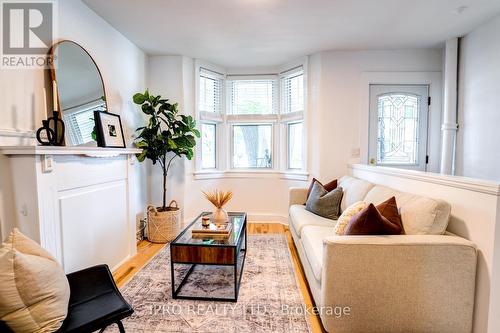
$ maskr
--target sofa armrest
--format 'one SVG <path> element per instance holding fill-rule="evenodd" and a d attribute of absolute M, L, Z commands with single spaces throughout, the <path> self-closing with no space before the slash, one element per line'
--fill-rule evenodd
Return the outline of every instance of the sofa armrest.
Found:
<path fill-rule="evenodd" d="M 297 204 L 300 205 L 306 204 L 305 203 L 307 199 L 307 194 L 308 188 L 292 187 L 289 190 L 289 206 Z"/>
<path fill-rule="evenodd" d="M 347 307 L 350 315 L 329 315 L 324 312 L 320 315 L 327 331 L 347 332 L 471 332 L 475 289 L 476 263 L 477 257 L 475 245 L 461 237 L 434 235 L 394 235 L 390 236 L 334 236 L 324 239 L 320 307 Z"/>

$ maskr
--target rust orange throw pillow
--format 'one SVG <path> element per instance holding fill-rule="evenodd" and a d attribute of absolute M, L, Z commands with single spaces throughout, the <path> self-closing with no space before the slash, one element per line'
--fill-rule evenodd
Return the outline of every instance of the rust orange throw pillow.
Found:
<path fill-rule="evenodd" d="M 320 181 L 315 178 L 313 178 L 309 187 L 307 194 L 307 198 L 309 198 L 309 196 L 312 190 L 314 183 L 317 182 L 322 185 L 325 190 L 329 192 L 337 188 L 338 184 L 336 179 L 331 181 L 330 182 L 326 184 L 322 184 Z"/>
<path fill-rule="evenodd" d="M 346 228 L 344 235 L 397 235 L 403 233 L 403 230 L 401 218 L 399 214 L 395 198 L 393 197 L 375 207 L 372 203 L 352 218 Z"/>

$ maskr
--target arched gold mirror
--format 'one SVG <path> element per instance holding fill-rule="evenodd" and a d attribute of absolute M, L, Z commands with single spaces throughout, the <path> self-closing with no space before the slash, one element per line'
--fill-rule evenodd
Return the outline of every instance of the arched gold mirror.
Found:
<path fill-rule="evenodd" d="M 50 52 L 54 60 L 54 64 L 51 70 L 51 79 L 57 83 L 57 95 L 58 105 L 54 106 L 60 113 L 66 129 L 65 142 L 67 146 L 87 145 L 96 146 L 96 141 L 94 111 L 106 111 L 107 107 L 105 89 L 102 77 L 96 63 L 87 51 L 81 46 L 75 42 L 68 40 L 63 40 L 53 45 Z"/>

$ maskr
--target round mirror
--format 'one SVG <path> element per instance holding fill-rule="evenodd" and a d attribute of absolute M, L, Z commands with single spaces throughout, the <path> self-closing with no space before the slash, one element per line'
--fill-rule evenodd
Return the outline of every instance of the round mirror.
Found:
<path fill-rule="evenodd" d="M 51 53 L 55 60 L 51 73 L 52 80 L 57 82 L 58 102 L 57 110 L 61 111 L 61 117 L 64 122 L 66 130 L 65 139 L 67 146 L 86 145 L 96 146 L 96 138 L 94 116 L 94 111 L 106 111 L 107 109 L 105 90 L 103 81 L 99 70 L 96 64 L 88 52 L 78 44 L 72 41 L 64 40 L 52 46 Z"/>

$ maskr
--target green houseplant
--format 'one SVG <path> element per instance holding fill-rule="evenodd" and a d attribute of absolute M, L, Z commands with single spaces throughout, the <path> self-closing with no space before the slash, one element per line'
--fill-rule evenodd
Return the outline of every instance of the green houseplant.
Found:
<path fill-rule="evenodd" d="M 184 156 L 191 161 L 194 154 L 194 148 L 196 144 L 195 137 L 200 137 L 200 133 L 196 128 L 196 123 L 193 117 L 179 114 L 178 103 L 169 103 L 167 99 L 162 99 L 160 95 L 157 96 L 151 95 L 147 89 L 144 93 L 136 93 L 133 98 L 134 103 L 140 105 L 143 113 L 147 115 L 148 119 L 146 125 L 137 129 L 138 134 L 135 140 L 136 146 L 143 151 L 137 155 L 138 161 L 143 162 L 146 158 L 151 160 L 154 165 L 157 163 L 161 166 L 163 178 L 163 197 L 162 206 L 158 207 L 158 211 L 166 211 L 167 176 L 172 162 L 175 158 Z"/>

